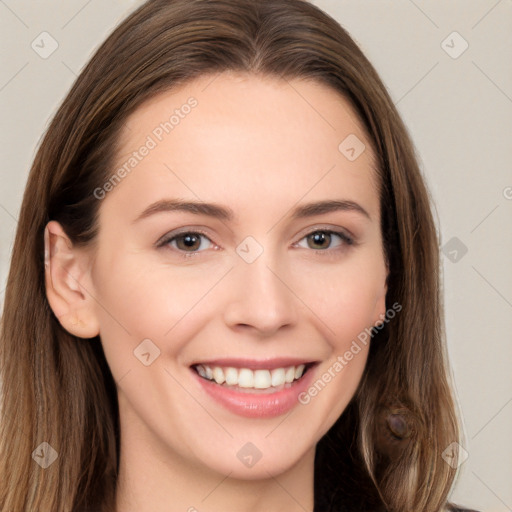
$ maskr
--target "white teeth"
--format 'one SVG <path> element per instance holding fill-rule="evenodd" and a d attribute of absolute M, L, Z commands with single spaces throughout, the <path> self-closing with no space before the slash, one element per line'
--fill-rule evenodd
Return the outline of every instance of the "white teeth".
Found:
<path fill-rule="evenodd" d="M 225 380 L 224 371 L 219 367 L 214 367 L 213 370 L 213 377 L 217 384 L 222 384 Z"/>
<path fill-rule="evenodd" d="M 254 387 L 254 374 L 252 370 L 243 368 L 239 371 L 238 383 L 239 387 L 249 388 Z"/>
<path fill-rule="evenodd" d="M 295 367 L 292 366 L 287 368 L 285 374 L 285 381 L 288 383 L 292 383 L 295 378 Z"/>
<path fill-rule="evenodd" d="M 285 383 L 285 370 L 282 368 L 276 368 L 278 369 L 273 369 L 271 372 L 271 382 L 272 386 L 276 387 L 281 385 Z"/>
<path fill-rule="evenodd" d="M 236 385 L 238 382 L 238 372 L 237 368 L 229 367 L 225 369 L 226 384 L 229 385 Z"/>
<path fill-rule="evenodd" d="M 238 369 L 233 367 L 211 367 L 207 365 L 196 365 L 195 367 L 199 375 L 204 378 L 215 381 L 217 384 L 231 386 L 238 386 L 242 388 L 265 389 L 272 387 L 278 387 L 298 379 L 303 375 L 305 368 L 304 364 L 282 368 L 276 368 L 271 370 L 265 369 L 253 370 L 245 368 Z"/>
<path fill-rule="evenodd" d="M 254 373 L 254 388 L 261 389 L 265 389 L 271 387 L 271 376 L 269 370 L 256 370 Z"/>
<path fill-rule="evenodd" d="M 205 368 L 201 365 L 199 365 L 196 367 L 197 371 L 201 377 L 206 378 L 207 376 Z"/>
<path fill-rule="evenodd" d="M 295 371 L 294 378 L 297 379 L 301 377 L 305 368 L 305 366 L 303 363 L 295 368 Z"/>

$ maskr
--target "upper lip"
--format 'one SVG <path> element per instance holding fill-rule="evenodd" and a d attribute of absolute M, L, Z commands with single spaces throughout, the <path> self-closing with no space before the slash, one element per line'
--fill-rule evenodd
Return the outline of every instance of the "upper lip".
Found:
<path fill-rule="evenodd" d="M 277 357 L 279 358 L 259 359 L 235 358 L 227 358 L 213 359 L 195 362 L 190 366 L 207 365 L 211 367 L 217 366 L 222 367 L 226 367 L 245 368 L 253 370 L 262 369 L 271 369 L 294 366 L 298 366 L 301 364 L 312 364 L 317 362 L 316 360 L 291 357 Z"/>

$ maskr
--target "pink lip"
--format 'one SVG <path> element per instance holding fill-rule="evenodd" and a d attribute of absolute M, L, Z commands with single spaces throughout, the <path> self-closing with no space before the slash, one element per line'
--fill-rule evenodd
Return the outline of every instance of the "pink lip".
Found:
<path fill-rule="evenodd" d="M 195 370 L 191 369 L 193 374 L 206 393 L 218 403 L 230 411 L 238 415 L 250 418 L 269 418 L 278 416 L 286 413 L 299 403 L 298 397 L 302 393 L 309 387 L 314 376 L 316 364 L 298 380 L 293 382 L 290 387 L 271 393 L 249 393 L 235 390 L 200 377 Z M 295 364 L 285 365 L 283 366 L 292 366 Z M 232 362 L 228 366 L 232 365 L 233 360 L 229 360 Z"/>
<path fill-rule="evenodd" d="M 215 366 L 224 367 L 247 368 L 252 370 L 263 369 L 272 369 L 284 367 L 295 366 L 311 363 L 314 361 L 296 358 L 286 357 L 282 357 L 280 358 L 276 358 L 259 360 L 239 358 L 224 358 L 205 361 L 199 361 L 192 364 L 191 366 L 202 364 L 207 365 L 211 367 Z"/>

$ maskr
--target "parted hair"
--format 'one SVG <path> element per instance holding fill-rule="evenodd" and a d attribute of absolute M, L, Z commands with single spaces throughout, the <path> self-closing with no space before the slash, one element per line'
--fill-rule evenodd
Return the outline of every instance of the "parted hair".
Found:
<path fill-rule="evenodd" d="M 461 437 L 460 421 L 453 394 L 447 355 L 439 269 L 438 237 L 432 211 L 432 203 L 410 136 L 377 72 L 344 28 L 330 16 L 305 0 L 148 0 L 123 20 L 90 59 L 56 112 L 38 147 L 23 197 L 8 276 L 0 334 L 0 373 L 2 384 L 0 431 L 0 510 L 7 512 L 114 511 L 119 455 L 119 424 L 116 386 L 105 359 L 100 338 L 80 339 L 66 331 L 52 312 L 45 293 L 43 228 L 51 220 L 57 220 L 76 247 L 96 243 L 99 202 L 93 192 L 112 175 L 122 127 L 128 116 L 155 95 L 183 85 L 199 76 L 232 71 L 272 77 L 280 80 L 311 79 L 336 91 L 353 106 L 375 153 L 384 249 L 389 268 L 386 304 L 400 304 L 401 310 L 372 337 L 364 373 L 350 404 L 317 445 L 315 460 L 315 512 L 348 510 L 438 512 L 445 509 L 457 471 L 443 460 L 443 451 Z M 42 442 L 48 442 L 59 454 L 57 461 L 44 470 L 31 456 Z"/>

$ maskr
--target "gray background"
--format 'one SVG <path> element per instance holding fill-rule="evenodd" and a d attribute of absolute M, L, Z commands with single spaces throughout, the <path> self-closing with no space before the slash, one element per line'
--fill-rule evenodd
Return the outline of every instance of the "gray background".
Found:
<path fill-rule="evenodd" d="M 441 240 L 448 345 L 456 391 L 464 421 L 464 448 L 469 456 L 459 468 L 458 479 L 451 500 L 485 511 L 512 511 L 512 384 L 510 368 L 512 357 L 512 159 L 511 143 L 512 127 L 512 0 L 415 1 L 409 0 L 315 0 L 315 4 L 337 19 L 350 33 L 376 67 L 411 132 L 434 201 Z M 0 103 L 1 107 L 0 226 L 0 301 L 3 305 L 5 283 L 23 190 L 37 144 L 47 124 L 88 58 L 115 26 L 140 1 L 104 0 L 33 1 L 23 0 L 0 0 Z M 59 45 L 50 56 L 52 45 Z"/>

